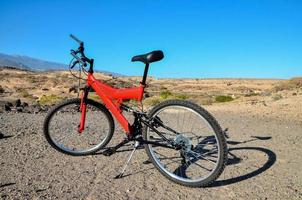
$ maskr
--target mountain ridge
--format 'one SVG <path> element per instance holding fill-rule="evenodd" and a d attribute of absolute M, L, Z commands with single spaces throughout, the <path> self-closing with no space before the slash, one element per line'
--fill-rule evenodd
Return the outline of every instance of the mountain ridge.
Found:
<path fill-rule="evenodd" d="M 16 55 L 18 54 L 11 55 L 5 54 L 0 52 L 0 68 L 3 67 L 11 67 L 24 70 L 35 71 L 59 71 L 68 70 L 69 66 L 65 64 L 60 63 L 51 61 L 48 61 L 31 57 L 26 55 Z M 99 70 L 95 70 L 95 71 L 107 74 L 110 74 L 114 76 L 124 76 L 124 75 L 108 71 Z"/>

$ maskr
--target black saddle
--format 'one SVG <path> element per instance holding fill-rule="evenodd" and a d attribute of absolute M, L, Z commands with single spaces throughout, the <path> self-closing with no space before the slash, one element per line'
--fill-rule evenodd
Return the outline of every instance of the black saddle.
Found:
<path fill-rule="evenodd" d="M 150 63 L 162 60 L 164 57 L 164 55 L 162 51 L 160 50 L 156 50 L 158 51 L 153 51 L 149 53 L 141 55 L 134 56 L 131 60 L 132 62 L 139 61 L 140 61 L 146 64 L 149 63 Z"/>

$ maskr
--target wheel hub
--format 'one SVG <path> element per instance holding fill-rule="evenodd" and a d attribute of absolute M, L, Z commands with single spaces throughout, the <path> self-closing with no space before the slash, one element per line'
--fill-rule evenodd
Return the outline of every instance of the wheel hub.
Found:
<path fill-rule="evenodd" d="M 174 140 L 174 143 L 178 146 L 180 146 L 182 151 L 185 153 L 188 153 L 190 151 L 192 146 L 192 142 L 189 138 L 182 134 L 179 134 L 179 136 L 178 134 Z"/>

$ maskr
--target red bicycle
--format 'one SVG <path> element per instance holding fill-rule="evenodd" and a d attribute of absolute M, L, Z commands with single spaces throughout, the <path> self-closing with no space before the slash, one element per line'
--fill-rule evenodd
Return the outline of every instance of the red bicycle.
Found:
<path fill-rule="evenodd" d="M 210 185 L 222 172 L 227 160 L 227 146 L 223 131 L 213 116 L 203 108 L 191 102 L 182 100 L 169 100 L 162 102 L 155 106 L 147 113 L 142 110 L 129 107 L 123 103 L 127 100 L 134 100 L 142 102 L 150 62 L 160 61 L 164 56 L 162 51 L 155 51 L 142 55 L 134 56 L 131 61 L 139 61 L 145 64 L 144 74 L 139 86 L 131 88 L 115 88 L 95 78 L 93 74 L 93 66 L 94 60 L 86 57 L 84 53 L 84 43 L 71 34 L 71 37 L 79 43 L 79 49 L 70 51 L 75 60 L 71 62 L 70 69 L 77 65 L 85 71 L 88 66 L 86 85 L 80 98 L 68 99 L 55 106 L 48 112 L 44 124 L 44 133 L 49 144 L 60 152 L 75 156 L 92 154 L 104 148 L 112 138 L 115 128 L 113 116 L 125 131 L 127 137 L 116 146 L 104 150 L 103 154 L 109 156 L 115 153 L 117 149 L 130 141 L 134 141 L 134 148 L 121 172 L 117 178 L 122 176 L 135 151 L 139 146 L 143 145 L 151 162 L 167 178 L 177 183 L 192 187 L 198 187 Z M 104 103 L 99 103 L 88 98 L 93 89 Z M 124 111 L 130 113 L 133 117 L 133 123 L 129 122 L 124 115 Z"/>

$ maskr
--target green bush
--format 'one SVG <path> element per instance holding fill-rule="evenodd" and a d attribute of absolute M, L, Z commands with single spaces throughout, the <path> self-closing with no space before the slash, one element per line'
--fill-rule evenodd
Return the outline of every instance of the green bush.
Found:
<path fill-rule="evenodd" d="M 44 105 L 51 105 L 56 103 L 61 100 L 62 100 L 62 98 L 56 95 L 52 94 L 50 95 L 43 95 L 39 100 L 39 104 Z"/>
<path fill-rule="evenodd" d="M 227 102 L 235 100 L 230 96 L 220 95 L 218 96 L 216 96 L 215 99 L 216 102 Z"/>
<path fill-rule="evenodd" d="M 166 99 L 172 96 L 172 93 L 170 91 L 166 90 L 165 90 L 160 93 L 160 97 L 163 99 Z"/>
<path fill-rule="evenodd" d="M 188 96 L 184 94 L 175 94 L 175 98 L 178 99 L 184 100 L 188 98 Z"/>
<path fill-rule="evenodd" d="M 258 96 L 261 94 L 253 92 L 251 93 L 246 94 L 243 96 L 247 97 Z"/>

